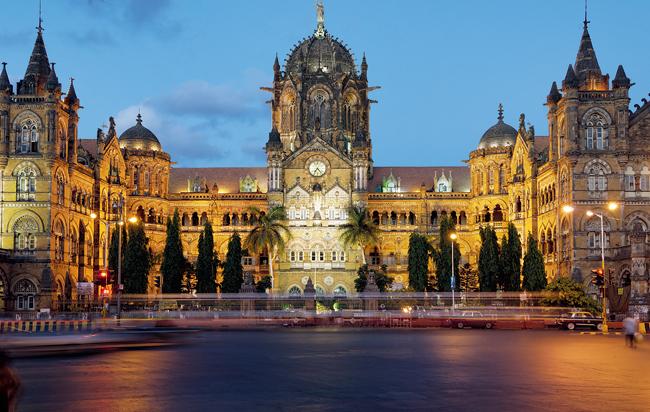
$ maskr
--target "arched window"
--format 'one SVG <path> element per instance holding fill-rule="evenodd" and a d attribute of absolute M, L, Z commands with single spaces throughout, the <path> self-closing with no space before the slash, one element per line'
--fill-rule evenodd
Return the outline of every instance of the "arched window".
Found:
<path fill-rule="evenodd" d="M 588 172 L 588 190 L 591 191 L 601 192 L 607 190 L 607 179 L 605 175 L 605 171 L 603 167 L 599 164 L 595 164 L 591 166 Z"/>
<path fill-rule="evenodd" d="M 237 213 L 233 213 L 231 221 L 231 224 L 234 226 L 239 226 L 240 224 L 240 222 L 239 217 Z"/>
<path fill-rule="evenodd" d="M 148 212 L 147 219 L 147 223 L 154 224 L 156 223 L 156 213 L 154 208 L 150 208 Z"/>
<path fill-rule="evenodd" d="M 38 153 L 38 143 L 39 137 L 36 123 L 32 119 L 28 119 L 21 124 L 20 133 L 19 143 L 17 151 L 21 153 Z"/>
<path fill-rule="evenodd" d="M 288 293 L 290 297 L 298 297 L 302 295 L 302 291 L 297 285 L 293 285 L 288 289 Z"/>
<path fill-rule="evenodd" d="M 435 210 L 431 212 L 431 225 L 437 225 L 438 216 L 437 211 L 435 211 Z"/>
<path fill-rule="evenodd" d="M 199 224 L 199 217 L 198 212 L 194 212 L 192 213 L 191 222 L 192 226 L 198 226 Z"/>
<path fill-rule="evenodd" d="M 467 218 L 466 213 L 465 211 L 461 211 L 459 215 L 459 224 L 462 225 L 466 225 L 467 223 Z"/>
<path fill-rule="evenodd" d="M 149 194 L 150 188 L 150 174 L 148 169 L 144 171 L 144 176 L 143 191 L 145 194 Z"/>
<path fill-rule="evenodd" d="M 601 243 L 602 236 L 604 233 L 604 245 L 606 252 L 609 245 L 609 238 L 610 226 L 607 220 L 603 220 L 603 230 L 601 233 L 601 223 L 600 218 L 593 217 L 585 224 L 584 228 L 587 233 L 587 240 L 589 252 L 590 255 L 595 256 L 601 254 L 602 250 Z"/>
<path fill-rule="evenodd" d="M 16 297 L 16 310 L 31 310 L 35 309 L 35 296 L 37 291 L 34 283 L 27 279 L 20 279 L 16 284 L 14 288 L 14 294 Z"/>
<path fill-rule="evenodd" d="M 230 215 L 229 213 L 225 213 L 222 220 L 222 225 L 225 226 L 229 226 L 230 224 Z"/>
<path fill-rule="evenodd" d="M 341 285 L 339 285 L 334 288 L 333 293 L 336 296 L 346 296 L 347 292 L 347 290 Z"/>
<path fill-rule="evenodd" d="M 515 204 L 515 212 L 518 213 L 522 212 L 522 206 L 521 197 L 519 196 L 518 195 Z"/>
<path fill-rule="evenodd" d="M 138 194 L 139 188 L 139 182 L 140 176 L 139 167 L 137 166 L 135 166 L 133 172 L 133 190 L 135 194 Z"/>
<path fill-rule="evenodd" d="M 190 222 L 189 217 L 187 213 L 183 213 L 182 218 L 182 226 L 188 226 Z"/>
<path fill-rule="evenodd" d="M 200 224 L 203 225 L 207 224 L 208 221 L 208 217 L 206 212 L 202 212 L 200 219 Z"/>
<path fill-rule="evenodd" d="M 393 210 L 390 215 L 390 224 L 393 225 L 397 225 L 397 215 Z"/>
<path fill-rule="evenodd" d="M 605 125 L 606 127 L 606 121 L 600 113 L 593 113 L 588 118 L 586 122 L 586 145 L 587 149 L 591 149 L 602 150 L 607 148 L 607 139 Z"/>
<path fill-rule="evenodd" d="M 20 169 L 17 173 L 17 200 L 32 201 L 35 199 L 36 187 L 36 177 L 38 174 L 35 168 L 31 166 L 25 166 Z"/>
<path fill-rule="evenodd" d="M 72 228 L 70 238 L 70 260 L 72 264 L 77 263 L 78 247 L 78 240 L 76 232 Z"/>
<path fill-rule="evenodd" d="M 38 223 L 32 216 L 21 216 L 15 223 L 13 227 L 14 235 L 14 248 L 17 253 L 22 254 L 32 254 L 36 248 L 36 234 L 38 231 Z"/>
<path fill-rule="evenodd" d="M 145 222 L 145 212 L 143 207 L 141 206 L 139 206 L 136 211 L 136 214 L 138 218 L 141 222 Z"/>
<path fill-rule="evenodd" d="M 64 227 L 61 221 L 57 220 L 54 226 L 55 253 L 55 260 L 59 261 L 63 261 L 64 255 L 64 246 L 65 232 Z"/>
<path fill-rule="evenodd" d="M 379 225 L 380 224 L 380 220 L 379 213 L 378 211 L 373 211 L 372 216 L 372 221 L 375 225 Z"/>
<path fill-rule="evenodd" d="M 483 221 L 486 222 L 490 222 L 491 220 L 491 216 L 489 208 L 486 206 L 485 205 L 483 212 Z"/>
<path fill-rule="evenodd" d="M 492 217 L 494 222 L 498 222 L 503 221 L 503 212 L 500 205 L 496 204 L 494 208 Z"/>
<path fill-rule="evenodd" d="M 408 219 L 408 224 L 411 225 L 415 225 L 416 223 L 416 216 L 413 212 L 409 212 Z"/>

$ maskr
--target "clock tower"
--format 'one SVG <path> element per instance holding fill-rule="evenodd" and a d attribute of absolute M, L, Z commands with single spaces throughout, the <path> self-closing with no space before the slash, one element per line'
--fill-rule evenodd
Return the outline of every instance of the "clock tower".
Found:
<path fill-rule="evenodd" d="M 353 291 L 354 279 L 361 260 L 361 250 L 346 249 L 339 240 L 339 226 L 347 221 L 347 210 L 354 202 L 367 202 L 367 182 L 372 174 L 371 141 L 369 130 L 369 107 L 367 73 L 368 66 L 364 55 L 359 70 L 349 49 L 325 29 L 323 5 L 319 3 L 317 7 L 317 27 L 313 34 L 299 43 L 289 54 L 282 70 L 277 55 L 273 66 L 274 74 L 273 87 L 263 89 L 272 93 L 272 127 L 266 147 L 268 173 L 269 205 L 283 205 L 286 209 L 292 236 L 284 255 L 277 258 L 274 284 L 277 292 L 300 294 L 310 277 L 318 293 L 345 293 Z"/>

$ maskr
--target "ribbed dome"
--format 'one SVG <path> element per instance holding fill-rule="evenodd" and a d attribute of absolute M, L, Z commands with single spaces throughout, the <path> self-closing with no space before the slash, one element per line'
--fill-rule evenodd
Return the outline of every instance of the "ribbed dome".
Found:
<path fill-rule="evenodd" d="M 302 72 L 303 66 L 306 72 L 311 73 L 315 73 L 321 70 L 325 73 L 342 73 L 351 74 L 356 73 L 356 68 L 354 60 L 350 51 L 340 42 L 325 31 L 321 36 L 317 33 L 305 39 L 292 50 L 286 62 L 285 68 L 285 72 L 297 74 Z"/>
<path fill-rule="evenodd" d="M 513 146 L 515 143 L 517 134 L 517 130 L 503 121 L 503 108 L 500 103 L 499 108 L 498 122 L 486 131 L 481 138 L 477 149 L 483 149 L 495 147 L 502 147 Z"/>
<path fill-rule="evenodd" d="M 136 125 L 128 129 L 121 134 L 119 138 L 121 148 L 124 148 L 136 150 L 143 150 L 162 151 L 160 143 L 154 133 L 142 125 L 142 118 L 140 114 L 137 115 Z"/>

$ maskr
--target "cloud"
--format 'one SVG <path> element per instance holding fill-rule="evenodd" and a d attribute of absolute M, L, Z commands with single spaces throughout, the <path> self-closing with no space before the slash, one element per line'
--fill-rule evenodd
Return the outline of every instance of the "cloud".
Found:
<path fill-rule="evenodd" d="M 153 104 L 166 112 L 179 115 L 186 115 L 216 119 L 223 118 L 259 116 L 264 112 L 264 103 L 260 92 L 257 96 L 249 93 L 245 93 L 228 85 L 216 85 L 203 81 L 194 81 L 185 83 L 168 94 L 154 100 Z"/>
<path fill-rule="evenodd" d="M 114 36 L 109 32 L 105 30 L 99 30 L 94 28 L 82 32 L 76 31 L 67 32 L 65 35 L 71 40 L 76 43 L 80 44 L 89 45 L 103 45 L 105 46 L 118 44 Z"/>
<path fill-rule="evenodd" d="M 153 34 L 157 37 L 169 38 L 177 35 L 183 29 L 180 21 L 171 16 L 172 0 L 87 0 L 83 1 L 75 0 L 67 0 L 70 4 L 91 18 L 108 23 L 110 27 L 119 27 L 121 31 L 125 29 L 134 33 L 147 32 Z"/>

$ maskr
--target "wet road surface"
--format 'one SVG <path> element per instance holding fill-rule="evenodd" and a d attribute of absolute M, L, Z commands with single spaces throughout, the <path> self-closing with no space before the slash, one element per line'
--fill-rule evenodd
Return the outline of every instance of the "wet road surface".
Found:
<path fill-rule="evenodd" d="M 112 352 L 92 356 L 21 360 L 14 363 L 24 385 L 19 411 L 210 411 L 214 410 L 331 411 L 436 410 L 502 411 L 506 410 L 603 411 L 607 410 L 650 411 L 650 345 L 647 341 L 636 350 L 625 348 L 622 336 L 585 335 L 556 331 L 438 330 L 355 330 L 284 329 L 280 330 L 207 332 L 193 336 L 188 345 L 150 350 Z"/>

